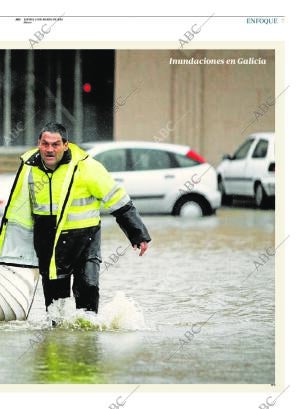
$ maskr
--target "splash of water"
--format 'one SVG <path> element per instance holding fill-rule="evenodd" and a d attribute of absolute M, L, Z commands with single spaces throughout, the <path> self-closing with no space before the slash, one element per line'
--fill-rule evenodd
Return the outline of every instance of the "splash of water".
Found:
<path fill-rule="evenodd" d="M 115 329 L 138 330 L 147 329 L 143 313 L 141 309 L 137 303 L 132 299 L 128 298 L 122 291 L 117 291 L 112 301 L 107 303 L 102 307 L 102 311 L 100 313 L 100 318 L 102 325 L 102 329 Z"/>
<path fill-rule="evenodd" d="M 76 310 L 75 303 L 73 298 L 60 299 L 56 301 L 48 308 L 49 312 L 49 321 L 55 321 L 56 325 L 63 328 L 69 328 L 89 330 L 91 329 L 103 331 L 104 330 L 143 330 L 147 328 L 142 310 L 134 300 L 127 297 L 123 292 L 119 291 L 115 295 L 111 301 L 103 305 L 98 315 L 80 309 Z"/>

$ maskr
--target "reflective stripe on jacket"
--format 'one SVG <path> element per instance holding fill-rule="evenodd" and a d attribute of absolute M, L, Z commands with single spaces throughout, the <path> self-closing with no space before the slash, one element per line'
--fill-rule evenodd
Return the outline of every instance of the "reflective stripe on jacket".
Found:
<path fill-rule="evenodd" d="M 2 220 L 0 234 L 0 262 L 26 266 L 38 266 L 38 262 L 33 245 L 33 214 L 46 215 L 56 215 L 57 223 L 53 254 L 51 258 L 49 275 L 51 279 L 57 278 L 56 272 L 55 253 L 58 240 L 62 231 L 97 226 L 100 221 L 100 204 L 113 213 L 128 203 L 130 199 L 123 187 L 119 186 L 102 165 L 88 155 L 77 146 L 70 143 L 69 146 L 72 157 L 70 163 L 62 164 L 52 173 L 47 176 L 46 172 L 37 166 L 32 165 L 29 159 L 39 152 L 35 149 L 25 153 L 22 157 L 22 163 L 16 177 L 8 203 Z"/>

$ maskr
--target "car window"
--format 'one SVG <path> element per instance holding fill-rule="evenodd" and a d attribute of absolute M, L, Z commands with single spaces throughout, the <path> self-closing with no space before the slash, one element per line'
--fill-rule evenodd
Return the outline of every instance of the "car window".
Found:
<path fill-rule="evenodd" d="M 178 154 L 171 154 L 174 156 L 175 160 L 175 166 L 178 167 L 187 167 L 199 165 L 199 162 L 184 155 Z"/>
<path fill-rule="evenodd" d="M 252 144 L 254 140 L 255 139 L 248 139 L 242 144 L 234 154 L 233 157 L 233 159 L 244 159 L 247 155 Z"/>
<path fill-rule="evenodd" d="M 111 150 L 105 151 L 98 154 L 94 156 L 94 159 L 102 163 L 106 169 L 110 172 L 119 172 L 126 171 L 126 150 L 124 149 L 113 149 Z"/>
<path fill-rule="evenodd" d="M 171 160 L 170 156 L 168 152 L 154 149 L 131 149 L 131 164 L 130 168 L 135 171 L 151 170 L 164 169 L 172 167 L 171 164 Z"/>
<path fill-rule="evenodd" d="M 268 146 L 268 141 L 263 139 L 261 139 L 257 144 L 254 150 L 252 157 L 255 158 L 264 158 L 267 156 Z"/>

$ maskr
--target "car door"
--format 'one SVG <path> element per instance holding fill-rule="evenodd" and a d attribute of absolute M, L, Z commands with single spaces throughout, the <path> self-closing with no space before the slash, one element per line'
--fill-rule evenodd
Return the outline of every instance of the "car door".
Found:
<path fill-rule="evenodd" d="M 177 185 L 179 170 L 172 168 L 172 164 L 171 155 L 166 151 L 157 149 L 139 148 L 129 148 L 129 157 L 128 170 L 124 183 L 128 192 L 139 210 L 146 213 L 157 213 L 169 211 L 168 192 L 174 190 Z"/>
<path fill-rule="evenodd" d="M 247 167 L 247 161 L 249 153 L 254 141 L 254 138 L 249 138 L 239 147 L 232 157 L 228 162 L 226 167 L 223 173 L 223 179 L 225 187 L 226 193 L 229 194 L 244 195 L 246 190 L 246 186 L 249 181 L 246 171 Z"/>
<path fill-rule="evenodd" d="M 127 167 L 127 162 L 128 160 L 127 155 L 128 151 L 124 148 L 113 148 L 101 152 L 94 155 L 93 158 L 101 163 L 108 171 L 115 180 L 120 183 L 123 184 L 126 179 Z M 125 189 L 127 187 L 124 185 Z"/>
<path fill-rule="evenodd" d="M 265 138 L 261 138 L 256 140 L 254 144 L 253 149 L 250 153 L 251 156 L 247 162 L 246 175 L 249 180 L 251 179 L 251 183 L 247 183 L 246 189 L 247 189 L 246 194 L 250 196 L 254 196 L 254 180 L 260 180 L 264 177 L 267 172 L 267 166 L 266 161 L 268 150 L 269 144 L 268 140 L 264 139 Z"/>

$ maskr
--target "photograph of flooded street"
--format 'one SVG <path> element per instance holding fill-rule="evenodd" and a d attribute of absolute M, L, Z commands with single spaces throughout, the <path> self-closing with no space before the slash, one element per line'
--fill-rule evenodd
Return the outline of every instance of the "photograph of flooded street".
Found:
<path fill-rule="evenodd" d="M 287 236 L 282 235 L 281 198 L 275 197 L 275 153 L 282 152 L 283 141 L 275 129 L 275 106 L 280 103 L 284 89 L 275 94 L 275 49 L 197 49 L 1 49 L 0 55 L 0 342 L 3 347 L 0 357 L 0 384 L 89 384 L 94 385 L 119 384 L 146 385 L 276 385 L 280 358 L 279 326 L 282 312 L 277 296 L 283 272 L 278 260 L 283 257 Z"/>

